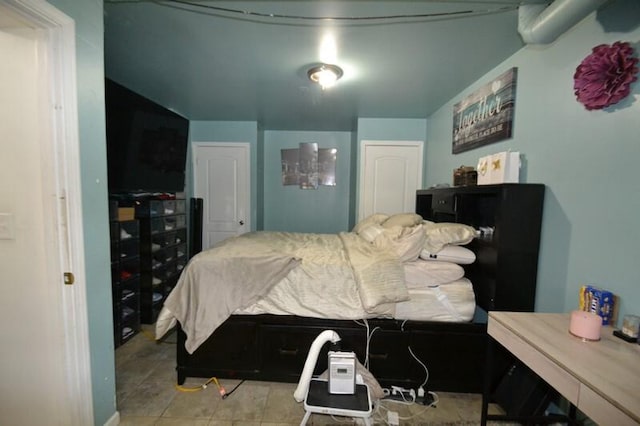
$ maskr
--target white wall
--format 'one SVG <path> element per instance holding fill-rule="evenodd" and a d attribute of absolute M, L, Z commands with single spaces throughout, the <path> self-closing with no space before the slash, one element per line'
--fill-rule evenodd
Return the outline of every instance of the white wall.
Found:
<path fill-rule="evenodd" d="M 620 315 L 628 313 L 640 314 L 640 287 L 638 277 L 640 186 L 638 175 L 640 152 L 640 84 L 634 83 L 631 96 L 606 110 L 588 111 L 576 101 L 573 91 L 573 74 L 581 61 L 597 44 L 627 41 L 635 45 L 637 57 L 640 38 L 640 2 L 632 0 L 619 0 L 612 2 L 587 18 L 550 45 L 525 47 L 459 94 L 428 119 L 426 186 L 443 182 L 452 184 L 452 170 L 462 164 L 475 166 L 479 157 L 504 150 L 521 151 L 525 161 L 521 176 L 522 182 L 543 183 L 547 185 L 536 307 L 536 311 L 565 312 L 578 308 L 578 290 L 582 284 L 594 284 L 611 290 L 621 298 Z M 511 67 L 518 67 L 518 75 L 513 138 L 456 155 L 451 155 L 452 109 L 454 104 Z"/>

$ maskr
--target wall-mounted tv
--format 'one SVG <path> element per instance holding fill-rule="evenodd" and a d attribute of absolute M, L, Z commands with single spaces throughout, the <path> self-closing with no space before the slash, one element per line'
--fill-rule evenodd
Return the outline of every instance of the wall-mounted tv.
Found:
<path fill-rule="evenodd" d="M 153 192 L 178 192 L 184 190 L 189 121 L 183 117 L 107 78 L 105 88 L 108 176 L 110 193 Z"/>

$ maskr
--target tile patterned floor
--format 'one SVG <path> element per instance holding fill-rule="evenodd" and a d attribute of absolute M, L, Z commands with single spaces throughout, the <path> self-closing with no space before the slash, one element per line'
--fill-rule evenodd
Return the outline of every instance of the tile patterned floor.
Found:
<path fill-rule="evenodd" d="M 296 384 L 249 381 L 245 381 L 225 400 L 221 399 L 213 383 L 199 391 L 185 391 L 176 389 L 175 358 L 175 335 L 169 337 L 162 343 L 154 342 L 152 336 L 152 326 L 147 326 L 130 341 L 116 350 L 116 373 L 117 405 L 122 425 L 259 426 L 299 425 L 304 415 L 303 405 L 294 401 L 293 394 Z M 429 408 L 418 404 L 408 405 L 387 401 L 380 405 L 373 419 L 375 425 L 385 425 L 387 417 L 386 410 L 398 411 L 401 425 L 480 425 L 481 395 L 472 394 L 436 393 L 439 400 L 436 407 Z M 307 424 L 315 425 L 357 424 L 354 419 L 313 414 Z M 182 388 L 193 388 L 201 385 L 207 380 L 189 377 Z M 239 381 L 222 379 L 221 383 L 228 391 L 239 385 Z"/>

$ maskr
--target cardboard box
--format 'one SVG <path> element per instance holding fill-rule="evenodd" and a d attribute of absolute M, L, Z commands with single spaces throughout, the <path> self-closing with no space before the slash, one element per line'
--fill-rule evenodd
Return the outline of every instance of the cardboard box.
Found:
<path fill-rule="evenodd" d="M 118 221 L 125 221 L 134 220 L 135 216 L 135 208 L 133 207 L 119 207 L 118 210 Z"/>
<path fill-rule="evenodd" d="M 478 179 L 478 185 L 509 183 L 519 183 L 520 159 L 520 152 L 505 151 L 479 158 L 477 167 Z"/>

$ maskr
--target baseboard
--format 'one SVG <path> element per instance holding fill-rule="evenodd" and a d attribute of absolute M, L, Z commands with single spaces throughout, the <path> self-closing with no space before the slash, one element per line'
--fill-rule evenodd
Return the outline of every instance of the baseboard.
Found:
<path fill-rule="evenodd" d="M 118 426 L 120 423 L 120 416 L 118 411 L 116 411 L 107 422 L 105 422 L 104 426 Z"/>

